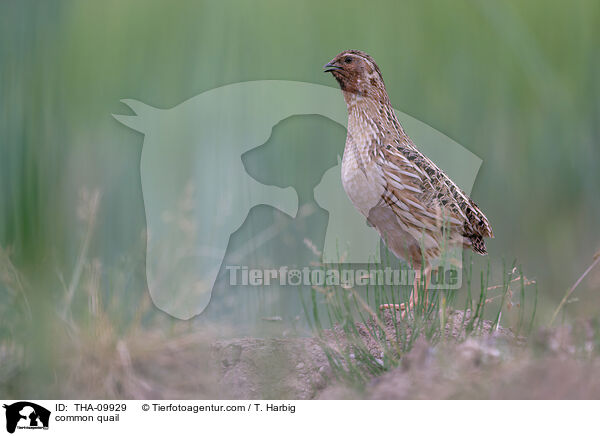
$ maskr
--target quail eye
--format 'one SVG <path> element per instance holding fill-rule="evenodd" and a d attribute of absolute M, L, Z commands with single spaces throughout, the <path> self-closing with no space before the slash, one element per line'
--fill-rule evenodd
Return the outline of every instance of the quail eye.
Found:
<path fill-rule="evenodd" d="M 352 62 L 352 58 L 350 57 L 346 57 L 344 61 L 346 62 L 344 63 L 348 63 L 347 64 Z"/>

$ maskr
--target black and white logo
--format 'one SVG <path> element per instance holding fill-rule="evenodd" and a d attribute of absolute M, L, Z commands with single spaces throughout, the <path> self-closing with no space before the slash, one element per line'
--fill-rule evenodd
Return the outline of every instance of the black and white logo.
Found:
<path fill-rule="evenodd" d="M 7 405 L 2 405 L 6 410 L 6 430 L 10 433 L 14 433 L 16 429 L 48 429 L 50 416 L 51 412 L 43 407 L 31 402 L 22 401 Z"/>

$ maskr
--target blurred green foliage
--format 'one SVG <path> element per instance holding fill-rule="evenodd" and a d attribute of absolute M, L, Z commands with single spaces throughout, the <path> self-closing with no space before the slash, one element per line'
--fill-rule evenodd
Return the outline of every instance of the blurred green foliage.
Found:
<path fill-rule="evenodd" d="M 0 4 L 0 247 L 12 247 L 13 263 L 31 280 L 33 316 L 42 322 L 59 281 L 57 275 L 71 276 L 86 231 L 77 214 L 81 188 L 99 189 L 102 195 L 95 231 L 87 256 L 110 268 L 126 268 L 123 287 L 137 293 L 145 293 L 143 233 L 145 222 L 139 171 L 142 136 L 115 122 L 110 113 L 128 113 L 118 100 L 129 97 L 159 108 L 168 108 L 209 89 L 240 81 L 275 79 L 304 81 L 336 86 L 331 76 L 322 74 L 321 66 L 343 49 L 358 48 L 369 52 L 380 64 L 393 105 L 444 133 L 484 159 L 472 196 L 492 221 L 497 239 L 488 242 L 492 265 L 517 258 L 528 277 L 538 280 L 541 310 L 552 308 L 599 248 L 600 193 L 600 3 L 594 0 L 569 2 L 527 1 L 393 1 L 385 2 L 261 1 L 245 2 L 153 1 L 131 0 L 46 2 L 17 0 Z M 579 298 L 600 304 L 600 297 L 590 291 L 600 283 L 597 275 L 581 287 Z M 593 304 L 573 306 L 581 313 L 593 313 Z M 281 168 L 297 164 L 290 160 L 280 162 Z"/>

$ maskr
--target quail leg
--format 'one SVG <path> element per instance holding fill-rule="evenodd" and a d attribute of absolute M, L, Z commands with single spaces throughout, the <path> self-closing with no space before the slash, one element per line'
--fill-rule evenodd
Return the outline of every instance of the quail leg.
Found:
<path fill-rule="evenodd" d="M 401 310 L 401 317 L 404 318 L 407 308 L 405 303 L 398 304 L 383 304 L 379 306 L 379 310 Z M 411 309 L 414 307 L 414 303 L 418 300 L 414 299 L 414 295 L 417 295 L 418 288 L 418 284 L 420 279 L 420 269 L 416 273 L 415 280 L 413 285 L 413 289 L 409 297 L 409 301 L 408 308 Z"/>
<path fill-rule="evenodd" d="M 424 280 L 420 269 L 415 271 L 415 279 L 414 283 L 413 290 L 409 298 L 409 305 L 411 309 L 418 303 L 419 295 L 419 289 L 422 282 L 422 289 L 424 296 L 425 300 L 424 305 L 424 310 L 429 307 L 428 294 L 428 288 L 431 281 L 431 277 L 432 269 L 430 265 L 429 265 L 423 269 L 424 276 Z"/>

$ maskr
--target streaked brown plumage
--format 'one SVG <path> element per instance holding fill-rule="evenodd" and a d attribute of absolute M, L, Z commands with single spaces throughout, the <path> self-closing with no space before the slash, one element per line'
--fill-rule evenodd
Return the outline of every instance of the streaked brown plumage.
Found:
<path fill-rule="evenodd" d="M 347 136 L 342 165 L 342 179 L 345 191 L 355 206 L 378 231 L 391 251 L 398 257 L 411 263 L 415 269 L 427 268 L 431 260 L 440 256 L 442 247 L 456 245 L 472 248 L 477 253 L 486 254 L 484 237 L 493 237 L 492 229 L 486 217 L 472 200 L 439 168 L 417 149 L 400 124 L 390 103 L 379 68 L 371 57 L 362 51 L 348 50 L 339 54 L 324 67 L 326 72 L 331 72 L 341 87 L 349 114 Z"/>

